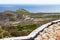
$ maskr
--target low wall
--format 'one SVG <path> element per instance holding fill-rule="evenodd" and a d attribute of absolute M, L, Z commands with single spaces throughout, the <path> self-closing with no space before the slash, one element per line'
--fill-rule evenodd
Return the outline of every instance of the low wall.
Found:
<path fill-rule="evenodd" d="M 60 20 L 57 20 L 50 22 L 43 25 L 33 31 L 27 36 L 18 37 L 6 38 L 0 39 L 1 40 L 34 40 L 34 39 L 39 33 L 41 31 L 45 28 L 55 23 L 56 23 L 60 22 Z"/>

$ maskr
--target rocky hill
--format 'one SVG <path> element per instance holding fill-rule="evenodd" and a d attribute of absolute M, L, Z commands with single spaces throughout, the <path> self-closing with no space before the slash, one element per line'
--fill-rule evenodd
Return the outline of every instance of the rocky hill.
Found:
<path fill-rule="evenodd" d="M 3 12 L 0 12 L 0 25 L 9 25 L 14 23 L 14 25 L 16 21 L 18 24 L 21 20 L 21 22 L 25 20 L 24 19 L 28 17 L 29 12 L 23 9 L 19 9 L 15 11 L 13 11 L 7 10 Z M 21 23 L 20 22 L 20 24 L 21 24 Z"/>
<path fill-rule="evenodd" d="M 6 12 L 1 12 L 0 15 L 0 24 L 4 24 L 4 25 L 9 23 L 11 21 L 16 21 L 17 17 L 18 16 L 14 13 L 16 12 L 9 11 L 4 11 Z"/>

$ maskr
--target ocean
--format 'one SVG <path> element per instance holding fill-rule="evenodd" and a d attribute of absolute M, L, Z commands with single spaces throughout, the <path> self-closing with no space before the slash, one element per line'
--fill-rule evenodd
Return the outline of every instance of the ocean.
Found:
<path fill-rule="evenodd" d="M 20 8 L 22 8 L 28 10 L 30 12 L 60 12 L 60 5 L 31 5 L 23 4 L 25 5 L 19 4 L 0 4 L 0 12 L 7 10 L 10 10 L 15 11 Z"/>

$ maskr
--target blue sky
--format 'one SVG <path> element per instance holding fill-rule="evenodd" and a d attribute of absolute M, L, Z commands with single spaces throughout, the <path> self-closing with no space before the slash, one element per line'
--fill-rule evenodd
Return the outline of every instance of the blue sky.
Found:
<path fill-rule="evenodd" d="M 60 0 L 0 0 L 0 4 L 60 4 Z"/>
<path fill-rule="evenodd" d="M 0 11 L 9 10 L 15 10 L 19 8 L 23 8 L 31 12 L 60 12 L 60 0 L 0 0 Z M 9 5 L 6 5 L 7 4 Z M 10 4 L 11 4 L 11 5 L 10 6 Z"/>

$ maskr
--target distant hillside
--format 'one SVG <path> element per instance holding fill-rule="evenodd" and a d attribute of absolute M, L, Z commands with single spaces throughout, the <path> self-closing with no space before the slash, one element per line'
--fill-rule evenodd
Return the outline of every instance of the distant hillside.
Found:
<path fill-rule="evenodd" d="M 7 25 L 11 23 L 9 22 L 14 22 L 19 21 L 24 19 L 23 16 L 24 15 L 29 15 L 29 12 L 24 9 L 19 9 L 15 11 L 7 10 L 3 11 L 5 12 L 0 12 L 0 25 L 4 25 L 2 24 Z"/>
<path fill-rule="evenodd" d="M 23 15 L 28 15 L 32 18 L 41 18 L 54 17 L 60 17 L 60 13 L 33 13 L 27 11 L 27 10 L 20 8 L 22 9 L 19 9 L 15 11 L 5 10 L 4 12 L 0 12 L 0 24 L 8 24 L 9 22 L 13 22 L 21 20 L 25 19 L 23 17 Z"/>

